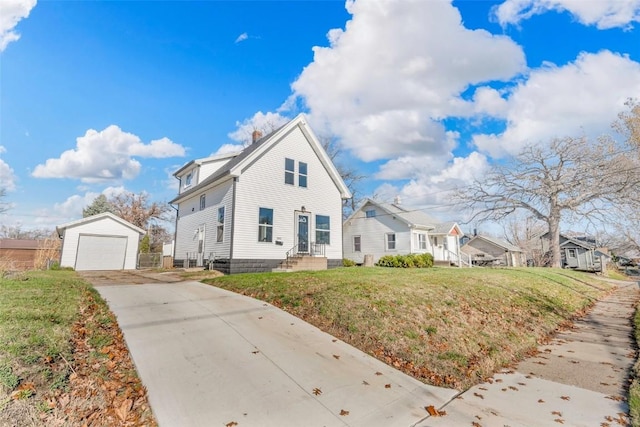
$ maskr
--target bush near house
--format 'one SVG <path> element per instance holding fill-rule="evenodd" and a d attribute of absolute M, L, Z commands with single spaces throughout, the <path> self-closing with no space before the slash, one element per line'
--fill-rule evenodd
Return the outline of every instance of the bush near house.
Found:
<path fill-rule="evenodd" d="M 428 253 L 422 254 L 395 255 L 397 256 L 386 255 L 380 258 L 376 265 L 381 267 L 404 268 L 428 268 L 433 267 L 434 259 L 432 255 Z"/>

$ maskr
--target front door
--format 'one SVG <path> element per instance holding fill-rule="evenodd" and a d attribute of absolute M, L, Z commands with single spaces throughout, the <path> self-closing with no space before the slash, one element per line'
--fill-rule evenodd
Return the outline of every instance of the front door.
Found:
<path fill-rule="evenodd" d="M 299 214 L 298 217 L 298 228 L 297 232 L 298 244 L 298 253 L 309 253 L 309 215 Z"/>

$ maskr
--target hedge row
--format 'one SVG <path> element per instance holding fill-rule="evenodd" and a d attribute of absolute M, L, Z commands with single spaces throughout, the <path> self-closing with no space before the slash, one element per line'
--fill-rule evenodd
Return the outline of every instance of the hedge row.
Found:
<path fill-rule="evenodd" d="M 376 264 L 376 266 L 398 268 L 428 268 L 433 267 L 434 260 L 432 254 L 425 253 L 423 254 L 418 254 L 398 255 L 394 256 L 388 255 L 381 257 Z"/>

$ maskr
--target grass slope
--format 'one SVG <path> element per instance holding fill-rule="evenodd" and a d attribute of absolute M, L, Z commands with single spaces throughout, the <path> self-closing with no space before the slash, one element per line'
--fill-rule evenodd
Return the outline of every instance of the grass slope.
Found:
<path fill-rule="evenodd" d="M 35 271 L 8 278 L 0 278 L 0 425 L 40 426 L 45 425 L 143 425 L 152 426 L 156 425 L 147 402 L 146 393 L 139 380 L 114 317 L 96 291 L 72 271 Z"/>
<path fill-rule="evenodd" d="M 591 275 L 564 270 L 530 268 L 522 269 L 461 269 L 443 268 L 421 269 L 342 268 L 333 270 L 314 272 L 247 274 L 221 277 L 204 281 L 213 285 L 260 299 L 280 307 L 376 357 L 429 384 L 460 388 L 466 388 L 483 380 L 499 368 L 510 364 L 529 353 L 554 330 L 589 306 L 611 286 Z"/>

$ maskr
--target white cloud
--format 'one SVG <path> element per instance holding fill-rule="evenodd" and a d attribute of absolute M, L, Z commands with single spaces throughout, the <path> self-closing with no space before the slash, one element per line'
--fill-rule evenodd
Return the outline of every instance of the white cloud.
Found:
<path fill-rule="evenodd" d="M 36 4 L 37 0 L 2 0 L 0 3 L 0 52 L 4 51 L 8 44 L 19 39 L 20 36 L 14 29 L 21 19 L 28 17 L 30 12 Z"/>
<path fill-rule="evenodd" d="M 70 196 L 63 202 L 54 204 L 53 210 L 56 217 L 73 218 L 81 218 L 83 209 L 92 204 L 97 197 L 101 194 L 103 194 L 108 198 L 127 192 L 125 188 L 121 186 L 116 187 L 106 187 L 102 192 L 87 191 L 83 194 L 78 194 Z"/>
<path fill-rule="evenodd" d="M 144 144 L 138 136 L 122 131 L 117 125 L 112 125 L 101 131 L 91 129 L 86 132 L 84 136 L 77 138 L 76 148 L 62 153 L 60 158 L 47 160 L 44 164 L 37 165 L 32 175 L 38 178 L 75 178 L 87 183 L 126 179 L 133 179 L 140 173 L 141 163 L 132 157 L 160 158 L 185 156 L 185 150 L 182 146 L 174 143 L 167 138 L 152 141 L 148 144 Z"/>
<path fill-rule="evenodd" d="M 535 15 L 543 14 L 549 11 L 568 12 L 583 25 L 594 25 L 599 29 L 606 29 L 620 27 L 629 28 L 633 22 L 640 22 L 640 0 L 511 0 L 506 0 L 505 2 L 494 8 L 493 12 L 500 25 L 516 24 Z"/>
<path fill-rule="evenodd" d="M 17 177 L 14 172 L 14 171 L 5 161 L 0 158 L 0 189 L 7 191 L 16 191 L 16 186 Z M 2 146 L 0 146 L 0 154 L 4 153 L 7 150 Z"/>
<path fill-rule="evenodd" d="M 470 107 L 458 97 L 471 85 L 509 79 L 525 70 L 524 54 L 520 46 L 507 37 L 480 30 L 469 30 L 464 27 L 459 11 L 447 0 L 365 1 L 347 1 L 347 9 L 353 16 L 344 29 L 332 29 L 328 35 L 330 47 L 314 47 L 314 59 L 293 84 L 294 95 L 303 100 L 311 112 L 310 119 L 318 131 L 338 136 L 343 146 L 361 159 L 367 161 L 417 154 L 446 155 L 450 147 L 446 146 L 444 128 L 437 120 Z M 494 98 L 492 109 L 501 108 Z M 490 99 L 483 99 L 488 110 Z"/>
<path fill-rule="evenodd" d="M 244 146 L 241 144 L 224 144 L 218 148 L 215 152 L 210 155 L 212 156 L 223 155 L 228 154 L 237 153 L 243 150 Z"/>
<path fill-rule="evenodd" d="M 610 126 L 619 112 L 624 109 L 624 101 L 640 93 L 640 64 L 623 55 L 616 54 L 606 50 L 598 53 L 581 53 L 574 62 L 559 67 L 552 64 L 546 64 L 541 68 L 531 71 L 529 78 L 514 89 L 506 102 L 508 110 L 506 113 L 507 129 L 501 134 L 478 135 L 474 136 L 474 143 L 481 150 L 495 156 L 519 152 L 525 144 L 542 142 L 558 137 L 586 135 L 594 137 L 611 132 Z"/>
<path fill-rule="evenodd" d="M 259 111 L 252 117 L 241 122 L 236 122 L 236 130 L 227 135 L 233 140 L 245 144 L 251 143 L 252 138 L 252 134 L 254 130 L 259 130 L 265 135 L 287 123 L 290 119 L 279 114 L 280 113 L 267 112 L 266 114 Z"/>
<path fill-rule="evenodd" d="M 241 34 L 236 38 L 235 43 L 239 43 L 248 39 L 249 37 L 247 33 L 246 32 Z"/>

